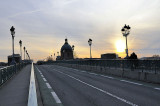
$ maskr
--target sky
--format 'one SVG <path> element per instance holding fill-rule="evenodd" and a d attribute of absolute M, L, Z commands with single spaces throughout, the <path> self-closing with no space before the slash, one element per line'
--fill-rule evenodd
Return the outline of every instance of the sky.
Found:
<path fill-rule="evenodd" d="M 128 37 L 128 41 L 129 55 L 133 52 L 137 54 L 139 58 L 144 57 L 151 56 L 155 54 L 160 54 L 160 4 L 160 0 L 0 0 L 0 61 L 7 62 L 7 56 L 12 54 L 12 38 L 10 32 L 11 25 L 15 27 L 15 53 L 20 53 L 19 40 L 22 40 L 22 45 L 26 47 L 31 58 L 35 61 L 44 59 L 49 56 L 60 51 L 61 47 L 64 43 L 64 39 L 67 38 L 70 45 L 74 45 L 77 57 L 81 58 L 85 58 L 89 57 L 89 50 L 88 39 L 90 38 L 93 40 L 92 45 L 92 57 L 96 58 L 100 58 L 101 54 L 108 53 L 117 53 L 120 57 L 125 57 L 125 52 L 117 52 L 116 44 L 120 39 L 125 46 L 125 39 L 121 32 L 122 27 L 126 24 L 131 27 L 131 31 Z"/>

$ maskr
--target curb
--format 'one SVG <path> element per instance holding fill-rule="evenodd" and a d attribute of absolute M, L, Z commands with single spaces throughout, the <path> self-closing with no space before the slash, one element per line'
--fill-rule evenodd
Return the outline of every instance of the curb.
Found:
<path fill-rule="evenodd" d="M 30 80 L 29 91 L 28 102 L 28 106 L 38 106 L 37 101 L 37 95 L 36 90 L 35 79 L 34 70 L 34 66 L 32 62 L 31 71 Z"/>

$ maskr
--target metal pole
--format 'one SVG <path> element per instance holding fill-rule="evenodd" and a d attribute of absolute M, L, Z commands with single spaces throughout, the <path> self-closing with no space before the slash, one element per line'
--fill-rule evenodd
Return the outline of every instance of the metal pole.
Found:
<path fill-rule="evenodd" d="M 128 51 L 127 40 L 127 35 L 126 37 L 126 54 L 127 56 L 126 57 L 128 58 Z"/>
<path fill-rule="evenodd" d="M 13 54 L 12 58 L 13 56 L 12 60 L 15 64 L 14 52 L 14 36 L 12 34 L 12 44 Z"/>
<path fill-rule="evenodd" d="M 25 48 L 24 50 L 24 61 L 25 59 Z"/>
<path fill-rule="evenodd" d="M 91 51 L 91 44 L 90 47 L 90 60 L 92 58 Z"/>
<path fill-rule="evenodd" d="M 14 57 L 14 38 L 12 34 L 12 45 L 13 55 L 13 59 Z"/>
<path fill-rule="evenodd" d="M 22 61 L 22 45 L 20 43 L 20 49 L 21 59 Z"/>

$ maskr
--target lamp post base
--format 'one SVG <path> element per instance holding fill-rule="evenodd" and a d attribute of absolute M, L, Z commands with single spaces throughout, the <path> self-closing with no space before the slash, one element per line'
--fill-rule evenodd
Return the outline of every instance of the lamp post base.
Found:
<path fill-rule="evenodd" d="M 128 56 L 127 56 L 123 59 L 128 59 L 130 57 Z"/>
<path fill-rule="evenodd" d="M 13 58 L 12 61 L 10 64 L 11 65 L 15 65 L 16 63 L 16 62 Z"/>

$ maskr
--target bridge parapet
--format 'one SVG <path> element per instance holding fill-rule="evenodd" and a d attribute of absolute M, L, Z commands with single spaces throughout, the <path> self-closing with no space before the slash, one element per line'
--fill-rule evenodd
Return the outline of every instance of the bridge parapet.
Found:
<path fill-rule="evenodd" d="M 58 61 L 47 62 L 44 64 L 63 64 L 61 63 L 65 64 L 69 64 L 80 65 L 88 66 L 99 67 L 104 68 L 119 69 L 125 71 L 123 70 L 128 71 L 133 71 L 149 73 L 160 74 L 160 60 L 116 60 L 112 59 L 110 60 L 74 60 Z"/>
<path fill-rule="evenodd" d="M 25 66 L 29 63 L 19 63 L 19 64 L 7 66 L 2 68 L 0 68 L 0 86 L 6 82 L 8 80 L 14 75 L 18 72 Z"/>

